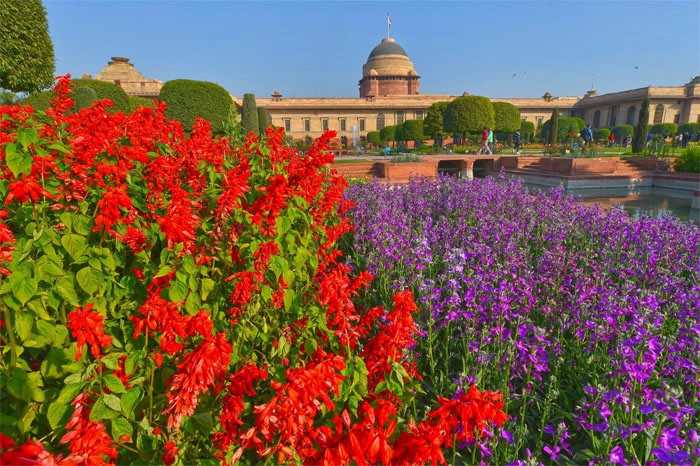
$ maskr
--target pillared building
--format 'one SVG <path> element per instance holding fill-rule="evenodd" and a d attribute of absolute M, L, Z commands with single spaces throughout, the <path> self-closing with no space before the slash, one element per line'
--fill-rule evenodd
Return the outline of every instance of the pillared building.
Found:
<path fill-rule="evenodd" d="M 360 97 L 288 97 L 274 91 L 269 98 L 257 98 L 257 105 L 270 111 L 273 125 L 285 128 L 286 132 L 296 140 L 316 138 L 327 130 L 336 130 L 342 145 L 347 145 L 365 138 L 368 132 L 380 130 L 384 127 L 402 123 L 407 120 L 424 118 L 428 107 L 436 102 L 453 100 L 456 96 L 445 94 L 420 94 L 420 77 L 408 54 L 394 38 L 386 37 L 372 49 L 362 69 L 362 76 L 358 83 Z M 649 124 L 700 122 L 700 75 L 686 84 L 678 86 L 651 86 L 599 95 L 593 89 L 582 96 L 554 96 L 547 92 L 541 97 L 491 97 L 492 101 L 508 102 L 519 108 L 522 119 L 538 125 L 549 119 L 554 108 L 559 108 L 560 114 L 582 117 L 595 128 L 637 123 L 642 102 L 647 97 L 650 101 Z M 109 64 L 94 78 L 118 83 L 129 95 L 158 96 L 162 81 L 146 78 L 134 68 L 127 58 L 113 57 Z M 243 100 L 233 96 L 234 101 L 240 105 Z"/>

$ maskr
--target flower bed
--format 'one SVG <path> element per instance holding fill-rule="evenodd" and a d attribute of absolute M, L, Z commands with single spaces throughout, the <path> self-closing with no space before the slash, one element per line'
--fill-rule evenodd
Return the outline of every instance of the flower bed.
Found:
<path fill-rule="evenodd" d="M 530 194 L 517 182 L 489 179 L 466 182 L 449 178 L 394 187 L 371 184 L 350 187 L 347 196 L 358 204 L 351 212 L 356 227 L 352 247 L 355 263 L 375 274 L 374 291 L 380 302 L 388 302 L 393 290 L 409 287 L 415 291 L 422 314 L 419 323 L 424 333 L 415 346 L 428 388 L 433 393 L 451 395 L 471 383 L 502 391 L 510 419 L 501 433 L 504 440 L 496 446 L 479 443 L 481 458 L 493 464 L 625 464 L 694 464 L 700 457 L 699 433 L 700 307 L 700 228 L 671 219 L 631 219 L 621 211 L 606 211 L 581 205 L 562 192 Z"/>
<path fill-rule="evenodd" d="M 332 133 L 325 134 L 303 155 L 283 144 L 284 132 L 270 129 L 261 142 L 250 134 L 240 146 L 225 138 L 212 138 L 209 124 L 199 119 L 188 136 L 178 123 L 165 119 L 163 106 L 139 109 L 129 115 L 107 112 L 111 102 L 104 100 L 71 115 L 68 78 L 59 80 L 52 105 L 44 114 L 26 106 L 0 106 L 0 192 L 5 210 L 0 211 L 0 345 L 0 465 L 200 464 L 445 464 L 444 450 L 454 455 L 482 440 L 506 420 L 501 394 L 470 387 L 454 397 L 436 399 L 423 395 L 418 368 L 410 352 L 416 329 L 413 318 L 416 309 L 411 292 L 395 292 L 390 308 L 355 306 L 354 299 L 370 300 L 363 291 L 373 278 L 364 271 L 351 275 L 335 244 L 351 228 L 342 194 L 347 182 L 325 167 L 333 159 L 325 150 Z"/>

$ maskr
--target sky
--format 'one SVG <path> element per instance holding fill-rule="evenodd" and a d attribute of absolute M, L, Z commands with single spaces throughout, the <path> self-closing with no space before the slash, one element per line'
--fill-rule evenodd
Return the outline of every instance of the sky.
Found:
<path fill-rule="evenodd" d="M 370 51 L 386 34 L 386 15 L 390 13 L 392 25 L 391 35 L 405 48 L 421 78 L 421 93 L 460 95 L 464 92 L 493 97 L 539 97 L 547 91 L 556 96 L 582 95 L 593 86 L 601 93 L 654 85 L 681 85 L 700 73 L 700 0 L 629 1 L 481 1 L 439 2 L 397 1 L 391 2 L 285 1 L 265 2 L 140 0 L 45 0 L 59 75 L 68 72 L 75 76 L 98 73 L 112 56 L 126 56 L 145 76 L 165 81 L 180 78 L 214 81 L 236 96 L 249 91 L 264 97 L 276 90 L 287 96 L 357 96 L 361 69 Z"/>

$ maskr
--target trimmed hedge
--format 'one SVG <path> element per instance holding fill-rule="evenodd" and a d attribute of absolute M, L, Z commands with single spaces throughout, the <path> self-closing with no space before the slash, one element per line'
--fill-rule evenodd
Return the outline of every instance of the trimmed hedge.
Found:
<path fill-rule="evenodd" d="M 160 99 L 167 104 L 166 116 L 181 122 L 186 130 L 190 131 L 197 116 L 210 121 L 214 133 L 222 133 L 223 125 L 228 118 L 230 109 L 233 104 L 230 94 L 222 87 L 212 82 L 181 79 L 165 82 L 160 92 Z"/>
<path fill-rule="evenodd" d="M 679 126 L 678 129 L 678 133 L 687 133 L 692 136 L 695 136 L 700 134 L 700 123 L 686 123 L 684 124 Z"/>
<path fill-rule="evenodd" d="M 383 143 L 395 141 L 396 139 L 397 126 L 386 126 L 380 130 L 380 134 L 381 140 Z"/>
<path fill-rule="evenodd" d="M 468 133 L 475 133 L 481 131 L 486 127 L 490 128 L 494 128 L 495 124 L 495 115 L 494 108 L 491 102 L 487 97 L 477 96 L 463 96 L 455 99 L 449 103 L 446 109 L 444 119 L 444 126 L 447 131 L 454 134 L 464 135 Z"/>
<path fill-rule="evenodd" d="M 372 144 L 376 146 L 380 146 L 382 142 L 381 138 L 380 133 L 379 131 L 372 131 L 367 133 L 367 141 Z"/>
<path fill-rule="evenodd" d="M 97 94 L 93 88 L 87 87 L 80 87 L 73 90 L 72 97 L 74 101 L 73 111 L 76 112 L 82 109 L 90 106 L 97 98 Z"/>
<path fill-rule="evenodd" d="M 53 46 L 49 35 L 46 12 L 41 0 L 0 0 L 0 87 L 17 92 L 32 92 L 47 88 L 53 83 L 54 67 L 54 55 Z"/>
<path fill-rule="evenodd" d="M 576 137 L 585 126 L 585 122 L 582 118 L 574 117 L 558 116 L 558 122 L 557 141 L 564 142 L 570 137 Z M 551 120 L 550 118 L 542 127 L 541 133 L 544 140 L 549 141 L 550 128 L 551 124 Z"/>
<path fill-rule="evenodd" d="M 404 122 L 402 126 L 402 140 L 407 141 L 413 141 L 417 142 L 421 141 L 425 139 L 424 130 L 424 124 L 422 120 L 409 120 Z"/>
<path fill-rule="evenodd" d="M 608 138 L 611 132 L 609 128 L 601 128 L 593 130 L 593 134 L 594 140 L 599 141 L 607 141 Z"/>
<path fill-rule="evenodd" d="M 257 107 L 258 117 L 258 125 L 260 134 L 264 134 L 264 130 L 272 125 L 272 121 L 271 116 L 268 110 L 262 107 Z"/>
<path fill-rule="evenodd" d="M 655 124 L 650 127 L 649 133 L 659 136 L 664 137 L 673 136 L 677 134 L 678 128 L 675 123 L 664 123 L 660 124 Z"/>
<path fill-rule="evenodd" d="M 151 108 L 155 107 L 155 103 L 152 98 L 148 98 L 137 96 L 128 96 L 129 105 L 132 112 L 140 107 L 144 107 Z"/>
<path fill-rule="evenodd" d="M 495 131 L 506 133 L 513 133 L 520 128 L 521 124 L 519 108 L 507 102 L 494 102 L 493 105 L 495 120 Z"/>
<path fill-rule="evenodd" d="M 532 140 L 534 136 L 535 132 L 535 124 L 526 120 L 521 120 L 520 126 L 521 140 L 524 142 L 528 142 Z"/>
<path fill-rule="evenodd" d="M 633 135 L 634 131 L 634 127 L 632 125 L 627 124 L 623 125 L 615 126 L 612 130 L 613 135 L 614 134 L 616 141 L 620 141 L 624 138 Z"/>
<path fill-rule="evenodd" d="M 260 131 L 259 124 L 259 119 L 255 97 L 255 95 L 251 93 L 246 93 L 243 97 L 243 102 L 241 112 L 241 125 L 246 133 L 251 132 L 258 135 Z"/>
<path fill-rule="evenodd" d="M 110 109 L 111 112 L 116 112 L 120 111 L 126 113 L 130 111 L 128 96 L 121 87 L 113 83 L 91 79 L 77 79 L 71 81 L 71 86 L 72 92 L 71 97 L 75 98 L 74 92 L 79 88 L 90 88 L 96 93 L 97 99 L 109 99 L 113 102 L 113 106 Z"/>
<path fill-rule="evenodd" d="M 632 143 L 632 153 L 640 153 L 643 149 L 646 143 L 648 127 L 649 111 L 649 99 L 645 98 L 642 103 L 638 121 L 634 133 Z"/>
<path fill-rule="evenodd" d="M 434 139 L 436 139 L 445 134 L 444 121 L 444 115 L 449 104 L 449 102 L 446 101 L 442 102 L 436 102 L 430 105 L 430 106 L 427 110 L 424 122 L 424 133 Z"/>

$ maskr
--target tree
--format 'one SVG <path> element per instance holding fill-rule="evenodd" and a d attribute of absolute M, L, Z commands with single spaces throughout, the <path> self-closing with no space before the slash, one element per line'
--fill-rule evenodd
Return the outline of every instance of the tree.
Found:
<path fill-rule="evenodd" d="M 241 113 L 241 124 L 245 133 L 252 132 L 259 135 L 259 118 L 256 104 L 255 95 L 251 93 L 246 93 L 243 97 L 243 103 Z"/>
<path fill-rule="evenodd" d="M 475 96 L 463 96 L 455 99 L 449 103 L 446 109 L 444 119 L 444 126 L 447 131 L 462 136 L 468 133 L 474 133 L 482 130 L 486 127 L 493 128 L 495 124 L 495 115 L 493 106 L 487 97 Z"/>
<path fill-rule="evenodd" d="M 380 130 L 380 136 L 382 143 L 393 142 L 396 140 L 396 126 L 386 126 Z"/>
<path fill-rule="evenodd" d="M 549 121 L 549 127 L 547 140 L 549 145 L 556 145 L 558 141 L 559 131 L 559 113 L 557 108 L 555 108 Z"/>
<path fill-rule="evenodd" d="M 526 120 L 521 121 L 520 129 L 521 137 L 523 142 L 529 142 L 533 139 L 535 132 L 535 124 Z"/>
<path fill-rule="evenodd" d="M 260 134 L 264 134 L 264 130 L 268 127 L 272 125 L 271 115 L 268 110 L 262 107 L 257 107 L 258 117 L 258 125 Z"/>
<path fill-rule="evenodd" d="M 442 138 L 445 134 L 444 123 L 444 116 L 449 102 L 443 101 L 445 102 L 434 102 L 427 110 L 424 122 L 424 133 L 434 140 L 435 142 L 440 141 L 439 145 L 442 145 Z"/>
<path fill-rule="evenodd" d="M 54 54 L 53 47 L 49 34 L 45 8 L 40 0 L 0 0 L 0 87 L 17 92 L 32 92 L 47 88 L 52 84 L 54 72 Z"/>
<path fill-rule="evenodd" d="M 616 141 L 621 141 L 625 138 L 633 135 L 634 129 L 633 125 L 626 124 L 624 125 L 614 126 L 616 127 L 612 128 L 612 132 L 614 135 Z"/>
<path fill-rule="evenodd" d="M 382 142 L 381 138 L 380 133 L 379 131 L 372 131 L 367 133 L 367 141 L 373 145 L 378 147 L 380 146 Z"/>
<path fill-rule="evenodd" d="M 520 110 L 515 106 L 506 102 L 494 102 L 493 105 L 495 120 L 494 126 L 495 131 L 508 134 L 513 133 L 521 127 Z"/>
<path fill-rule="evenodd" d="M 700 134 L 700 123 L 687 123 L 680 125 L 678 128 L 678 133 L 687 133 L 692 137 L 693 137 Z"/>
<path fill-rule="evenodd" d="M 90 106 L 97 98 L 97 94 L 93 88 L 87 87 L 77 87 L 72 93 L 72 97 L 74 101 L 73 107 L 73 111 L 76 112 L 82 109 Z"/>
<path fill-rule="evenodd" d="M 417 144 L 425 139 L 424 130 L 424 122 L 421 120 L 407 120 L 402 126 L 402 132 L 403 140 L 408 141 L 413 141 Z"/>
<path fill-rule="evenodd" d="M 671 136 L 677 135 L 678 128 L 676 124 L 672 123 L 662 123 L 660 124 L 655 124 L 650 127 L 649 132 L 657 136 L 664 138 Z"/>
<path fill-rule="evenodd" d="M 641 107 L 639 117 L 634 133 L 632 144 L 632 149 L 633 153 L 641 153 L 646 143 L 649 114 L 649 99 L 645 98 Z"/>
<path fill-rule="evenodd" d="M 210 122 L 214 133 L 220 134 L 223 130 L 224 124 L 228 119 L 229 111 L 233 103 L 229 93 L 223 87 L 211 82 L 182 79 L 177 79 L 165 83 L 160 92 L 160 99 L 167 104 L 166 116 L 181 122 L 187 131 L 191 131 L 196 117 L 200 117 Z M 257 122 L 257 113 L 255 121 Z"/>
<path fill-rule="evenodd" d="M 599 128 L 595 130 L 594 131 L 594 135 L 593 133 L 594 140 L 601 142 L 606 142 L 611 132 L 609 128 Z"/>

